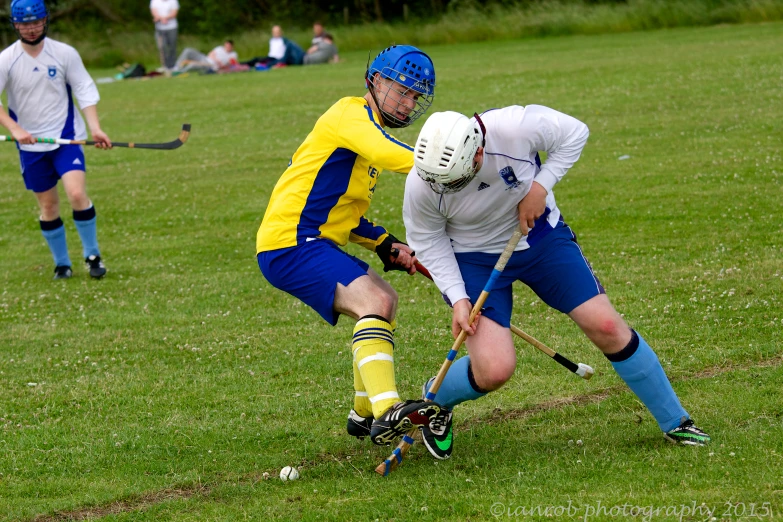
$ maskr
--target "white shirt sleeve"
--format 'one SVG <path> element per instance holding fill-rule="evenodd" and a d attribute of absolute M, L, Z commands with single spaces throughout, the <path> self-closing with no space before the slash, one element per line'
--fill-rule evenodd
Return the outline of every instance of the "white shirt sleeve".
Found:
<path fill-rule="evenodd" d="M 588 126 L 575 118 L 550 108 L 539 105 L 529 105 L 525 107 L 524 116 L 518 131 L 520 137 L 529 141 L 531 150 L 546 151 L 548 157 L 534 180 L 543 186 L 550 193 L 554 186 L 578 160 L 589 136 Z"/>
<path fill-rule="evenodd" d="M 9 53 L 0 54 L 0 95 L 5 89 L 5 87 L 8 81 L 8 73 L 9 73 L 7 61 L 6 59 Z M 0 107 L 3 106 L 1 98 L 0 100 Z"/>
<path fill-rule="evenodd" d="M 82 110 L 86 107 L 94 106 L 99 102 L 100 98 L 96 85 L 84 66 L 80 56 L 75 49 L 71 48 L 67 54 L 67 60 L 65 64 L 66 74 L 66 81 L 71 87 L 73 95 Z"/>
<path fill-rule="evenodd" d="M 446 231 L 446 218 L 438 209 L 439 196 L 416 174 L 415 166 L 407 176 L 403 206 L 403 216 L 408 244 L 416 253 L 417 258 L 430 273 L 439 290 L 446 295 L 452 304 L 460 300 L 468 297 L 463 279 Z"/>

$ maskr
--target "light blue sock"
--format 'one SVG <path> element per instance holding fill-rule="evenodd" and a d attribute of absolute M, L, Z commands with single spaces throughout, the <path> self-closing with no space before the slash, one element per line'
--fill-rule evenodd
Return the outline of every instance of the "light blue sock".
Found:
<path fill-rule="evenodd" d="M 41 232 L 49 247 L 54 260 L 55 266 L 71 266 L 71 262 L 69 257 L 66 239 L 66 232 L 62 221 L 59 217 L 55 220 L 51 221 L 40 221 Z"/>
<path fill-rule="evenodd" d="M 487 392 L 478 392 L 471 383 L 469 375 L 470 357 L 466 356 L 455 361 L 450 368 L 437 393 L 433 400 L 439 404 L 448 408 L 452 408 L 456 405 L 469 400 L 474 400 L 487 394 Z"/>
<path fill-rule="evenodd" d="M 662 431 L 667 432 L 679 426 L 682 421 L 689 418 L 689 414 L 684 410 L 665 373 L 655 353 L 643 338 L 634 331 L 634 336 L 628 346 L 620 352 L 608 356 L 615 370 L 653 415 Z"/>
<path fill-rule="evenodd" d="M 100 252 L 98 247 L 96 222 L 97 218 L 94 206 L 84 210 L 78 211 L 74 210 L 73 215 L 74 221 L 83 246 L 83 254 L 85 259 L 93 255 L 100 256 Z"/>

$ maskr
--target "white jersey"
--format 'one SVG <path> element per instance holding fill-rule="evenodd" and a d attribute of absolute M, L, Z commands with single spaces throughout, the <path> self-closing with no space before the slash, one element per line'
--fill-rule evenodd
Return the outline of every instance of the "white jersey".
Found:
<path fill-rule="evenodd" d="M 223 67 L 231 65 L 232 61 L 238 62 L 238 54 L 234 51 L 228 52 L 222 44 L 216 47 L 208 54 L 207 59 L 213 69 L 217 70 Z"/>
<path fill-rule="evenodd" d="M 454 253 L 471 252 L 501 254 L 519 221 L 517 204 L 528 194 L 534 180 L 548 190 L 546 201 L 547 212 L 540 219 L 535 230 L 521 240 L 516 250 L 526 250 L 542 227 L 555 227 L 560 219 L 552 188 L 577 161 L 590 133 L 585 124 L 570 116 L 540 105 L 529 105 L 490 110 L 479 116 L 486 129 L 484 158 L 482 167 L 470 184 L 457 193 L 439 195 L 412 169 L 406 180 L 403 214 L 408 243 L 424 266 L 428 268 L 441 292 L 453 303 L 468 297 Z M 547 153 L 546 162 L 541 165 L 538 154 L 540 150 Z"/>
<path fill-rule="evenodd" d="M 169 18 L 173 12 L 177 11 L 178 12 L 180 8 L 178 0 L 151 0 L 150 5 L 150 10 L 156 10 L 159 16 Z M 159 22 L 155 22 L 155 30 L 168 30 L 177 29 L 178 25 L 176 17 L 170 19 L 165 23 Z"/>
<path fill-rule="evenodd" d="M 7 91 L 9 116 L 34 137 L 74 139 L 86 139 L 87 135 L 84 121 L 79 111 L 75 109 L 73 100 L 74 96 L 82 109 L 97 104 L 100 98 L 94 82 L 86 70 L 78 53 L 73 47 L 46 37 L 42 42 L 43 48 L 35 59 L 24 50 L 19 40 L 0 53 L 0 92 Z M 19 145 L 22 150 L 41 152 L 59 148 L 54 144 Z"/>
<path fill-rule="evenodd" d="M 268 56 L 274 58 L 278 60 L 282 60 L 284 58 L 286 50 L 286 45 L 284 39 L 281 37 L 274 37 L 269 40 L 269 52 Z"/>

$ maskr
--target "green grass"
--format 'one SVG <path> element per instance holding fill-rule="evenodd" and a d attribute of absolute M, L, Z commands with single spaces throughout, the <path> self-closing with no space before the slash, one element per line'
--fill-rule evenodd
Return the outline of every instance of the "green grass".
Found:
<path fill-rule="evenodd" d="M 447 10 L 428 19 L 413 18 L 409 21 L 357 23 L 329 27 L 343 56 L 349 51 L 361 51 L 358 60 L 364 64 L 367 52 L 374 53 L 393 42 L 403 42 L 414 45 L 426 46 L 484 41 L 498 41 L 557 35 L 617 33 L 667 28 L 767 22 L 783 20 L 783 0 L 630 0 L 622 2 L 600 2 L 588 0 L 542 0 L 534 2 L 505 2 L 482 6 L 472 2 L 452 2 Z M 96 67 L 113 67 L 124 62 L 142 62 L 153 68 L 158 67 L 159 57 L 151 30 L 138 31 L 139 22 L 113 27 L 100 22 L 100 32 L 64 21 L 53 25 L 52 30 L 66 33 L 54 35 L 80 48 L 86 64 Z M 288 22 L 266 20 L 261 27 L 236 27 L 223 34 L 219 31 L 206 35 L 199 32 L 179 35 L 178 48 L 194 47 L 206 52 L 226 38 L 234 38 L 237 51 L 243 60 L 267 54 L 272 23 L 282 23 L 286 36 L 307 49 L 312 35 L 309 20 L 296 19 Z"/>
<path fill-rule="evenodd" d="M 491 520 L 493 503 L 521 515 L 521 508 L 574 507 L 578 519 L 599 505 L 659 508 L 654 520 L 678 520 L 671 507 L 706 504 L 718 519 L 753 508 L 758 519 L 766 502 L 776 518 L 783 516 L 783 381 L 781 195 L 783 25 L 777 23 L 428 47 L 439 74 L 435 110 L 473 111 L 512 104 L 541 103 L 578 117 L 591 127 L 591 136 L 580 162 L 556 189 L 558 202 L 619 311 L 652 343 L 686 407 L 715 440 L 709 449 L 668 446 L 648 413 L 568 319 L 544 307 L 527 288 L 517 288 L 514 323 L 575 361 L 590 363 L 599 374 L 582 382 L 530 347 L 518 343 L 519 366 L 515 377 L 501 391 L 457 409 L 455 454 L 450 461 L 434 463 L 421 446 L 413 447 L 404 466 L 385 480 L 372 472 L 389 450 L 346 438 L 343 425 L 352 397 L 349 354 L 350 320 L 331 328 L 297 300 L 268 286 L 254 259 L 255 234 L 272 187 L 317 117 L 340 96 L 362 93 L 363 53 L 349 54 L 343 65 L 230 75 L 130 81 L 100 86 L 102 126 L 117 141 L 169 141 L 184 121 L 194 125 L 190 141 L 175 152 L 129 150 L 87 151 L 89 191 L 99 213 L 99 236 L 110 274 L 93 282 L 79 265 L 72 280 L 52 282 L 52 261 L 38 230 L 35 199 L 24 191 L 12 145 L 3 148 L 0 199 L 0 519 L 206 520 L 287 519 L 378 520 Z M 387 277 L 401 294 L 397 354 L 399 387 L 405 398 L 417 395 L 421 382 L 437 370 L 450 344 L 449 313 L 430 282 L 394 272 Z M 401 236 L 403 176 L 385 172 L 369 215 Z M 302 479 L 291 484 L 262 478 L 286 465 L 301 465 Z M 63 211 L 73 260 L 82 257 L 67 203 Z M 422 123 L 394 134 L 412 143 Z M 350 249 L 380 269 L 373 255 Z M 618 520 L 608 511 L 589 520 Z M 692 513 L 682 520 L 705 520 Z"/>

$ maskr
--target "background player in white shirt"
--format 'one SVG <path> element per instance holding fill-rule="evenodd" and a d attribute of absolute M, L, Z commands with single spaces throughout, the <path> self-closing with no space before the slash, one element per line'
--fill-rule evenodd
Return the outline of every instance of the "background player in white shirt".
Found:
<path fill-rule="evenodd" d="M 156 42 L 159 50 L 160 60 L 165 73 L 169 73 L 174 68 L 177 56 L 176 46 L 178 31 L 178 26 L 177 17 L 180 7 L 178 0 L 151 0 L 150 5 L 150 9 L 153 20 L 155 24 L 155 34 Z"/>
<path fill-rule="evenodd" d="M 100 128 L 96 107 L 99 97 L 96 86 L 87 72 L 77 51 L 68 45 L 46 38 L 48 14 L 43 0 L 14 0 L 11 5 L 11 21 L 20 39 L 0 53 L 0 92 L 7 90 L 9 111 L 0 110 L 0 124 L 7 128 L 19 144 L 22 173 L 26 188 L 34 192 L 40 208 L 40 227 L 52 253 L 55 264 L 55 279 L 70 278 L 72 273 L 63 223 L 60 216 L 57 182 L 61 179 L 73 211 L 73 216 L 82 244 L 85 261 L 92 278 L 102 278 L 106 272 L 98 248 L 95 210 L 86 192 L 84 155 L 81 146 L 46 144 L 36 144 L 36 138 L 48 137 L 81 140 L 87 137 L 84 120 L 74 105 L 73 96 L 78 101 L 98 147 L 111 148 L 111 140 Z"/>
<path fill-rule="evenodd" d="M 453 305 L 452 328 L 455 338 L 463 328 L 469 335 L 466 341 L 468 355 L 454 362 L 436 395 L 427 397 L 450 409 L 463 401 L 476 399 L 502 386 L 515 373 L 516 355 L 510 329 L 513 282 L 518 280 L 529 286 L 546 304 L 568 315 L 611 362 L 616 372 L 652 413 L 668 441 L 694 445 L 707 444 L 710 436 L 694 426 L 678 399 L 655 353 L 641 336 L 631 328 L 614 309 L 556 205 L 552 188 L 577 161 L 589 135 L 587 126 L 574 118 L 544 106 L 530 105 L 490 110 L 471 119 L 456 112 L 434 113 L 423 126 L 414 151 L 415 165 L 407 179 L 403 211 L 408 241 L 449 303 Z M 525 235 L 489 294 L 479 321 L 469 325 L 469 313 L 490 275 L 498 258 L 518 224 Z M 451 414 L 437 426 L 422 427 L 424 442 L 435 458 L 448 458 L 452 452 Z M 546 151 L 546 163 L 541 163 L 538 151 Z"/>
<path fill-rule="evenodd" d="M 193 48 L 185 48 L 177 59 L 174 69 L 177 72 L 188 72 L 192 71 L 203 72 L 217 72 L 222 69 L 238 64 L 238 55 L 234 48 L 234 41 L 229 39 L 222 44 L 215 47 L 206 55 Z"/>

